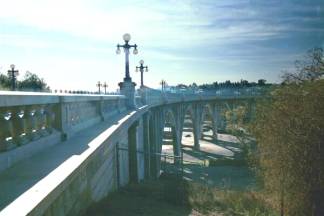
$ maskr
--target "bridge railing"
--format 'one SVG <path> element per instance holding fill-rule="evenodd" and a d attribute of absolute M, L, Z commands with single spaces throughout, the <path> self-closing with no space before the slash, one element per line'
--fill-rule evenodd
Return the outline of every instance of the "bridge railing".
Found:
<path fill-rule="evenodd" d="M 125 97 L 121 95 L 84 95 L 60 94 L 21 92 L 12 92 L 0 91 L 0 171 L 12 165 L 12 163 L 30 155 L 42 149 L 46 146 L 67 138 L 71 135 L 98 122 L 102 121 L 117 113 L 123 112 L 126 108 L 125 103 Z M 27 151 L 26 147 L 30 143 L 36 144 Z M 42 138 L 49 137 L 51 137 L 42 142 Z M 18 150 L 23 147 L 25 151 Z"/>
<path fill-rule="evenodd" d="M 246 88 L 226 88 L 214 90 L 202 91 L 195 91 L 191 90 L 181 91 L 163 91 L 147 88 L 139 90 L 139 94 L 142 98 L 145 104 L 159 104 L 177 102 L 191 100 L 195 100 L 213 98 L 217 97 L 221 99 L 228 98 L 239 98 L 256 97 L 264 95 L 268 91 L 268 87 L 250 87 Z"/>

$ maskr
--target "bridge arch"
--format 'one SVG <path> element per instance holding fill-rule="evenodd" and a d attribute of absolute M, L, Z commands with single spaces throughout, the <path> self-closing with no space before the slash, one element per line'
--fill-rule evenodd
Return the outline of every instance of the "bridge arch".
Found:
<path fill-rule="evenodd" d="M 164 160 L 166 163 L 167 155 L 172 155 L 174 157 L 167 160 L 169 161 L 173 161 L 173 163 L 177 163 L 179 160 L 181 151 L 181 147 L 179 141 L 179 137 L 180 133 L 176 119 L 177 119 L 174 110 L 171 108 L 165 108 L 163 111 L 163 120 L 162 135 L 161 156 L 161 160 Z"/>
<path fill-rule="evenodd" d="M 185 106 L 182 119 L 183 121 L 181 125 L 182 125 L 182 138 L 181 142 L 183 146 L 187 147 L 188 145 L 188 143 L 194 143 L 195 138 L 194 138 L 196 135 L 194 128 L 195 121 L 194 112 L 192 104 L 186 104 L 186 106 Z"/>
<path fill-rule="evenodd" d="M 204 104 L 202 112 L 201 129 L 201 134 L 200 139 L 202 139 L 209 136 L 210 139 L 214 139 L 217 140 L 217 115 L 214 104 L 209 103 L 205 103 L 207 104 Z M 210 135 L 210 130 L 213 133 L 211 134 Z M 208 134 L 205 133 L 207 132 Z"/>

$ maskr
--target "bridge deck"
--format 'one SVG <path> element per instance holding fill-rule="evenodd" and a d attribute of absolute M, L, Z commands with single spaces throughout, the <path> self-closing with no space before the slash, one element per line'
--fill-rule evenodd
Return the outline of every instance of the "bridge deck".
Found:
<path fill-rule="evenodd" d="M 30 188 L 40 180 L 46 176 L 61 164 L 76 155 L 80 155 L 84 151 L 89 148 L 88 144 L 96 137 L 105 130 L 114 124 L 118 124 L 118 120 L 122 119 L 128 113 L 124 112 L 106 121 L 100 123 L 92 127 L 77 133 L 65 142 L 62 142 L 48 148 L 36 154 L 17 163 L 0 174 L 0 210 L 2 209 Z"/>

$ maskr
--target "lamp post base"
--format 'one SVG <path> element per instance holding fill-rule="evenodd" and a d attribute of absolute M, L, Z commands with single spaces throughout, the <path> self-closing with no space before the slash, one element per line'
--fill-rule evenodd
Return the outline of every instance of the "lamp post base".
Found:
<path fill-rule="evenodd" d="M 132 82 L 132 79 L 129 77 L 125 77 L 124 80 L 124 82 Z"/>
<path fill-rule="evenodd" d="M 130 109 L 136 109 L 135 94 L 135 88 L 136 84 L 135 82 L 131 82 L 131 78 L 130 81 L 126 81 L 126 78 L 124 78 L 124 82 L 120 82 L 119 85 L 120 89 L 120 93 L 126 97 L 126 106 Z"/>

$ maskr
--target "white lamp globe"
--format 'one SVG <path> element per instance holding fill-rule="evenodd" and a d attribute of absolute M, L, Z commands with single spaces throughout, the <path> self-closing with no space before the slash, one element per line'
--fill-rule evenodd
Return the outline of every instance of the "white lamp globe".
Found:
<path fill-rule="evenodd" d="M 125 33 L 123 36 L 124 41 L 128 42 L 129 40 L 130 42 L 131 37 L 132 36 L 128 33 Z"/>
<path fill-rule="evenodd" d="M 12 70 L 16 67 L 15 66 L 14 64 L 11 64 L 10 67 Z"/>
<path fill-rule="evenodd" d="M 144 60 L 140 60 L 139 62 L 140 64 L 144 64 Z"/>
<path fill-rule="evenodd" d="M 121 52 L 120 48 L 117 48 L 116 53 L 116 54 L 120 54 Z"/>

